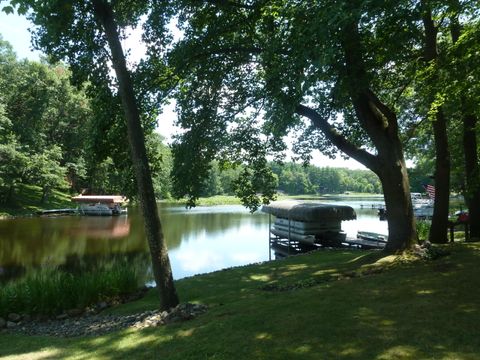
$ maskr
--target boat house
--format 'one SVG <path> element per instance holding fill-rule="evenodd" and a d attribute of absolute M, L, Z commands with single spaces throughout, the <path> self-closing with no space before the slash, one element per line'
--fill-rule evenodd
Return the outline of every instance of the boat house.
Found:
<path fill-rule="evenodd" d="M 72 197 L 72 201 L 79 203 L 79 210 L 80 214 L 87 215 L 100 215 L 107 216 L 118 215 L 126 213 L 126 209 L 122 208 L 122 204 L 126 203 L 127 199 L 123 196 L 119 195 L 77 195 L 79 196 Z"/>

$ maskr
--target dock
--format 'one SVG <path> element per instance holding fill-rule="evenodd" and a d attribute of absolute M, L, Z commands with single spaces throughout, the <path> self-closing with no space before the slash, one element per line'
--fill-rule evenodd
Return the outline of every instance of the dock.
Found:
<path fill-rule="evenodd" d="M 371 249 L 384 249 L 386 245 L 386 241 L 374 240 L 370 240 L 358 238 L 356 239 L 346 239 L 343 243 L 348 247 L 352 247 L 360 249 L 366 249 L 364 250 Z"/>
<path fill-rule="evenodd" d="M 375 209 L 377 210 L 386 209 L 386 208 L 385 204 L 380 204 L 376 203 L 378 204 L 360 204 L 360 208 L 363 209 Z"/>
<path fill-rule="evenodd" d="M 37 215 L 43 216 L 56 215 L 60 215 L 75 214 L 79 211 L 77 209 L 69 208 L 65 208 L 63 209 L 59 209 L 43 210 L 37 211 Z"/>
<path fill-rule="evenodd" d="M 341 222 L 356 219 L 356 214 L 353 208 L 348 206 L 317 203 L 313 202 L 279 201 L 263 206 L 262 211 L 269 214 L 269 238 L 270 258 L 273 249 L 276 258 L 280 258 L 321 249 L 353 248 L 358 249 L 384 249 L 387 243 L 388 235 L 358 230 L 356 238 L 347 238 L 346 233 L 342 231 Z M 273 222 L 271 216 L 275 217 Z"/>

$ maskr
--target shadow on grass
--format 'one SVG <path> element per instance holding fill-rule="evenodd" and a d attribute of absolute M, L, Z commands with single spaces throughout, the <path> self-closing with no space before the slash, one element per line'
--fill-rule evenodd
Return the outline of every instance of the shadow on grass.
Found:
<path fill-rule="evenodd" d="M 126 330 L 95 338 L 65 339 L 11 336 L 0 336 L 0 354 L 11 358 L 86 359 L 158 358 L 171 359 L 477 359 L 480 352 L 480 341 L 477 335 L 477 325 L 480 319 L 478 300 L 480 293 L 479 245 L 473 245 L 452 247 L 452 254 L 431 262 L 395 263 L 382 272 L 376 272 L 368 276 L 345 277 L 308 287 L 282 292 L 268 292 L 260 289 L 262 284 L 280 282 L 289 283 L 316 277 L 330 277 L 334 273 L 358 270 L 360 266 L 377 264 L 383 258 L 381 253 L 363 253 L 351 251 L 309 255 L 272 263 L 229 270 L 178 281 L 178 288 L 182 299 L 210 304 L 209 312 L 191 321 L 138 331 Z M 144 301 L 145 308 L 153 305 L 154 295 L 150 294 Z"/>

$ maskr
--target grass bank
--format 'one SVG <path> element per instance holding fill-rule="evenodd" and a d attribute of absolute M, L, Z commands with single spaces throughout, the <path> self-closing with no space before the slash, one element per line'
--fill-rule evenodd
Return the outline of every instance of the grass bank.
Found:
<path fill-rule="evenodd" d="M 477 359 L 480 352 L 480 340 L 478 336 L 480 285 L 480 244 L 454 244 L 445 246 L 450 254 L 432 261 L 416 260 L 403 257 L 386 256 L 379 252 L 366 252 L 341 250 L 320 252 L 267 263 L 226 270 L 181 280 L 176 283 L 182 301 L 198 302 L 209 306 L 209 312 L 190 321 L 142 330 L 125 330 L 98 337 L 66 339 L 2 334 L 0 338 L 0 356 L 4 359 L 183 359 L 396 359 Z M 156 308 L 157 294 L 152 290 L 144 299 L 115 308 L 110 311 L 126 314 Z"/>
<path fill-rule="evenodd" d="M 335 200 L 339 197 L 346 198 L 379 198 L 383 199 L 383 195 L 376 194 L 354 193 L 347 194 L 337 194 L 315 195 L 308 194 L 306 195 L 293 195 L 277 194 L 277 200 L 286 200 L 290 199 L 303 200 L 326 200 L 331 199 Z M 210 197 L 202 197 L 198 199 L 197 206 L 205 206 L 228 205 L 241 205 L 240 199 L 234 196 L 230 195 L 218 195 Z M 186 205 L 186 201 L 182 199 L 178 200 L 162 200 L 162 202 Z"/>
<path fill-rule="evenodd" d="M 43 204 L 41 201 L 42 195 L 42 191 L 40 187 L 20 184 L 13 195 L 10 203 L 6 204 L 0 204 L 0 217 L 21 216 L 34 214 L 38 211 L 44 209 L 69 208 L 74 206 L 71 201 L 71 196 L 67 193 L 54 190 L 47 200 Z"/>

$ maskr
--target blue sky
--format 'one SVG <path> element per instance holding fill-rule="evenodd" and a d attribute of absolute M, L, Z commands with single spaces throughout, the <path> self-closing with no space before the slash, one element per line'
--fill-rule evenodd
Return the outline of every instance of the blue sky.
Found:
<path fill-rule="evenodd" d="M 12 14 L 8 15 L 0 11 L 0 33 L 5 41 L 6 39 L 13 46 L 18 58 L 27 58 L 33 60 L 40 60 L 40 51 L 32 51 L 30 43 L 30 34 L 27 29 L 32 26 L 29 21 L 24 17 Z"/>

